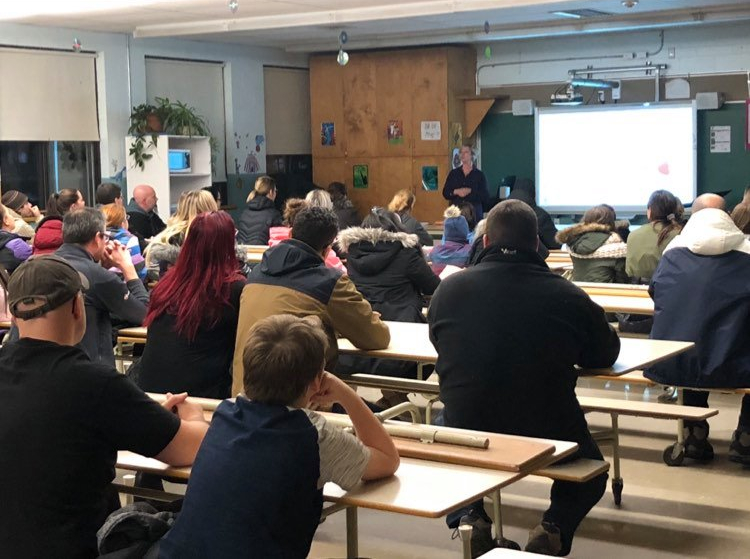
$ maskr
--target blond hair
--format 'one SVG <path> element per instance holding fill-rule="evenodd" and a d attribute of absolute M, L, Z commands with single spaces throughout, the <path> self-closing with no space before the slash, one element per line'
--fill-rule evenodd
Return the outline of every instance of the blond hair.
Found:
<path fill-rule="evenodd" d="M 218 211 L 218 206 L 212 194 L 205 190 L 184 191 L 179 198 L 176 212 L 167 220 L 167 227 L 155 238 L 155 242 L 168 243 L 170 239 L 179 235 L 187 235 L 190 225 L 196 216 L 202 213 L 213 211 Z"/>
<path fill-rule="evenodd" d="M 402 189 L 395 194 L 388 206 L 389 211 L 399 214 L 413 209 L 416 199 L 414 193 L 406 189 Z"/>
<path fill-rule="evenodd" d="M 333 203 L 331 195 L 323 189 L 315 188 L 307 193 L 305 199 L 308 204 L 313 207 L 321 207 L 325 209 L 333 209 Z"/>
<path fill-rule="evenodd" d="M 273 178 L 264 175 L 256 179 L 253 190 L 249 194 L 246 200 L 248 203 L 259 195 L 267 196 L 271 192 L 276 190 L 276 184 Z"/>
<path fill-rule="evenodd" d="M 124 207 L 114 203 L 103 205 L 100 208 L 105 218 L 107 228 L 120 228 L 126 220 L 126 211 Z"/>

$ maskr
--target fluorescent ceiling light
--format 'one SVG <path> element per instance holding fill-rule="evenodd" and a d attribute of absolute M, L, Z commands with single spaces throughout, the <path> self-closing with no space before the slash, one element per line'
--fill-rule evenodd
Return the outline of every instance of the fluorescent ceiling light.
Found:
<path fill-rule="evenodd" d="M 560 17 L 570 18 L 573 19 L 581 19 L 582 17 L 581 15 L 573 12 L 561 11 L 555 11 L 553 12 L 549 12 L 553 15 L 556 15 Z"/>
<path fill-rule="evenodd" d="M 180 0 L 43 0 L 33 0 L 24 2 L 12 0 L 3 0 L 0 4 L 0 20 L 18 19 L 43 15 L 68 15 L 111 11 L 128 8 L 147 6 L 155 4 L 175 3 Z"/>

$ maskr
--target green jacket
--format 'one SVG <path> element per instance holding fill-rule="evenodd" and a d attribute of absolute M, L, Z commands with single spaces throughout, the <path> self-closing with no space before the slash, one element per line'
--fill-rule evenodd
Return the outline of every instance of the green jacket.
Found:
<path fill-rule="evenodd" d="M 627 243 L 626 274 L 633 278 L 638 278 L 645 283 L 649 282 L 655 271 L 665 248 L 673 238 L 679 234 L 678 230 L 670 231 L 662 243 L 658 245 L 658 237 L 664 226 L 663 224 L 658 222 L 653 224 L 649 223 L 630 233 Z"/>
<path fill-rule="evenodd" d="M 586 224 L 580 223 L 559 232 L 556 237 L 559 243 L 568 244 L 573 264 L 573 281 L 608 283 L 626 283 L 628 278 L 625 272 L 625 259 L 627 247 L 618 234 L 612 231 L 607 226 L 595 223 Z"/>

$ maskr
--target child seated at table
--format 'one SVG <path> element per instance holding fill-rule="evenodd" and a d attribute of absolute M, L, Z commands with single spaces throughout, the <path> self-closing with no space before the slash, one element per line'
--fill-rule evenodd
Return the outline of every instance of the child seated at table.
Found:
<path fill-rule="evenodd" d="M 259 321 L 251 328 L 243 354 L 245 395 L 221 403 L 214 414 L 211 425 L 193 467 L 182 511 L 175 524 L 160 543 L 160 558 L 223 558 L 236 556 L 302 558 L 307 557 L 322 509 L 324 483 L 332 481 L 348 490 L 361 481 L 391 476 L 399 466 L 399 458 L 395 446 L 381 424 L 352 389 L 324 369 L 327 338 L 317 317 L 300 318 L 289 315 L 275 315 Z M 331 425 L 319 414 L 304 408 L 333 403 L 340 403 L 351 418 L 356 436 Z"/>
<path fill-rule="evenodd" d="M 443 243 L 434 247 L 430 254 L 431 266 L 434 273 L 439 276 L 448 264 L 463 269 L 468 265 L 472 246 L 468 239 L 470 232 L 468 222 L 457 206 L 449 206 L 444 213 L 444 228 Z"/>

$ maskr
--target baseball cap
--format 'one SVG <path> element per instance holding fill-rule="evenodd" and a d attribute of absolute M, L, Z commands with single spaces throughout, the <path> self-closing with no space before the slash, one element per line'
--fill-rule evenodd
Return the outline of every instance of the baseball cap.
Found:
<path fill-rule="evenodd" d="M 26 320 L 36 318 L 54 309 L 71 300 L 81 291 L 87 290 L 89 286 L 88 280 L 67 262 L 58 256 L 50 255 L 32 257 L 18 267 L 11 276 L 7 285 L 9 308 L 12 315 L 18 318 Z M 17 308 L 19 304 L 32 305 L 39 305 L 21 310 Z"/>

